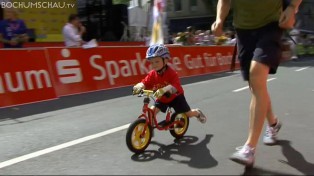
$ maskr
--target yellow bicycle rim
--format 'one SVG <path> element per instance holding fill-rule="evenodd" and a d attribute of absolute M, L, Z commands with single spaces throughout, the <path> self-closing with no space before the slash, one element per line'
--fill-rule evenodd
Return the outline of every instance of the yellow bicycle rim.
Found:
<path fill-rule="evenodd" d="M 150 133 L 150 131 L 148 127 L 147 127 L 145 131 L 144 136 L 141 136 L 145 128 L 145 123 L 141 123 L 137 125 L 134 129 L 132 135 L 132 144 L 134 148 L 139 150 L 145 147 L 149 141 Z"/>
<path fill-rule="evenodd" d="M 187 128 L 187 119 L 188 117 L 184 114 L 179 114 L 175 117 L 175 121 L 179 121 L 184 122 L 183 128 L 182 126 L 181 128 L 176 126 L 180 125 L 178 124 L 174 125 L 174 129 L 176 134 L 180 135 L 184 133 L 186 128 Z"/>

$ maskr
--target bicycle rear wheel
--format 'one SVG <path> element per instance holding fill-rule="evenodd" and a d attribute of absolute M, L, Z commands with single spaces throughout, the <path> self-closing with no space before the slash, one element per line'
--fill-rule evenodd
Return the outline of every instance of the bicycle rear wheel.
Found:
<path fill-rule="evenodd" d="M 171 118 L 171 122 L 175 122 L 178 121 L 182 123 L 184 125 L 176 124 L 173 126 L 173 129 L 170 129 L 170 134 L 177 139 L 179 139 L 183 137 L 187 131 L 189 126 L 189 117 L 187 117 L 185 113 L 177 114 L 179 113 L 176 113 L 172 114 Z"/>
<path fill-rule="evenodd" d="M 150 143 L 152 136 L 152 129 L 150 125 L 147 126 L 145 130 L 146 123 L 146 119 L 140 118 L 139 118 L 130 125 L 127 131 L 126 138 L 126 143 L 129 150 L 135 153 L 143 153 Z M 144 129 L 145 131 L 143 134 Z"/>

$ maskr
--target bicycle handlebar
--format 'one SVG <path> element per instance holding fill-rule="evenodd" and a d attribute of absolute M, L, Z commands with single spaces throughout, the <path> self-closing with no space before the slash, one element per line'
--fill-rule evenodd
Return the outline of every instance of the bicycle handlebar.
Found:
<path fill-rule="evenodd" d="M 153 92 L 155 91 L 149 90 L 142 90 L 141 92 L 142 94 L 146 94 L 148 96 L 155 93 Z"/>
<path fill-rule="evenodd" d="M 155 93 L 153 92 L 155 91 L 149 90 L 142 90 L 138 93 L 133 94 L 135 93 L 132 94 L 135 95 L 145 95 L 149 96 Z"/>
<path fill-rule="evenodd" d="M 150 96 L 156 92 L 152 90 L 141 90 L 138 94 L 139 96 L 143 95 Z M 168 98 L 171 97 L 171 93 L 169 92 L 167 92 L 163 95 Z"/>

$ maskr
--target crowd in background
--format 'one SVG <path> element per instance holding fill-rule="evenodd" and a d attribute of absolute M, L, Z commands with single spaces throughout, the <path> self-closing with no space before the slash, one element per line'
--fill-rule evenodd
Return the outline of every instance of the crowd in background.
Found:
<path fill-rule="evenodd" d="M 187 45 L 197 45 L 201 46 L 216 45 L 234 45 L 236 42 L 235 32 L 231 30 L 226 30 L 223 35 L 219 37 L 215 37 L 211 32 L 210 30 L 196 30 L 194 27 L 190 26 L 188 27 L 187 27 L 186 31 L 182 32 L 174 33 L 174 34 L 170 36 L 169 42 L 170 44 Z"/>

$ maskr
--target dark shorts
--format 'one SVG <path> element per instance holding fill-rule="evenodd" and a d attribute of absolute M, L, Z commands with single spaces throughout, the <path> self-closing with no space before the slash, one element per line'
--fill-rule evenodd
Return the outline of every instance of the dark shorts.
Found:
<path fill-rule="evenodd" d="M 269 74 L 275 74 L 280 63 L 281 57 L 281 41 L 283 30 L 278 27 L 278 22 L 273 22 L 260 28 L 256 29 L 236 29 L 237 37 L 238 55 L 240 63 L 242 75 L 244 80 L 247 81 L 249 80 L 250 66 L 252 59 L 260 63 L 267 65 L 270 69 Z"/>
<path fill-rule="evenodd" d="M 184 95 L 183 94 L 179 94 L 174 100 L 169 103 L 165 104 L 167 103 L 158 102 L 158 100 L 155 104 L 155 107 L 159 108 L 163 113 L 165 113 L 168 107 L 172 107 L 175 111 L 177 113 L 184 113 L 190 111 L 191 109 L 186 100 Z"/>

